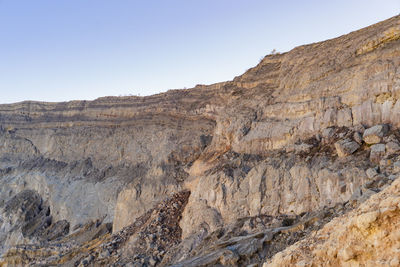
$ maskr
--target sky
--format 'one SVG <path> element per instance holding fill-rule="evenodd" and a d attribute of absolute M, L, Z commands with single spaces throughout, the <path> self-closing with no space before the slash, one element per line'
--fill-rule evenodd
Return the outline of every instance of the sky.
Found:
<path fill-rule="evenodd" d="M 338 0 L 332 1 L 310 0 L 282 0 L 278 1 L 240 0 L 0 0 L 0 103 L 9 103 L 27 100 L 49 101 L 88 100 L 103 96 L 136 95 L 151 95 L 171 89 L 190 88 L 198 84 L 209 84 L 233 79 L 258 63 L 260 59 L 274 49 L 279 52 L 286 52 L 297 46 L 333 38 L 384 20 L 400 13 L 400 0 Z"/>

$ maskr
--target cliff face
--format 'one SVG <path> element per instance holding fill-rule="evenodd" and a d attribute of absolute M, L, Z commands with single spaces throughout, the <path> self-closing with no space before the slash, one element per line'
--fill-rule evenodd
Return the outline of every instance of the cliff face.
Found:
<path fill-rule="evenodd" d="M 272 260 L 262 266 L 294 266 L 298 265 L 305 266 L 393 266 L 399 266 L 400 262 L 398 255 L 399 243 L 399 210 L 400 198 L 399 200 L 400 186 L 398 179 L 391 186 L 380 193 L 371 197 L 368 201 L 355 210 L 351 212 L 345 217 L 335 219 L 328 223 L 324 228 L 305 239 L 288 248 L 284 251 L 277 254 Z"/>
<path fill-rule="evenodd" d="M 106 97 L 91 101 L 76 101 L 60 103 L 25 102 L 0 106 L 0 244 L 0 252 L 5 262 L 19 264 L 34 263 L 82 263 L 100 262 L 104 264 L 136 262 L 153 266 L 184 262 L 183 266 L 207 264 L 234 265 L 261 262 L 289 244 L 276 237 L 291 232 L 292 243 L 322 226 L 327 220 L 350 210 L 392 181 L 397 173 L 395 163 L 399 152 L 400 96 L 400 16 L 331 40 L 298 47 L 287 53 L 266 56 L 258 65 L 231 81 L 184 90 L 176 90 L 148 97 Z M 180 231 L 173 226 L 176 238 L 156 252 L 136 247 L 145 246 L 133 237 L 126 242 L 115 241 L 122 232 L 134 236 L 143 230 L 132 226 L 136 222 L 147 226 L 147 216 L 157 205 L 169 196 L 185 190 L 191 191 L 177 215 Z M 366 128 L 381 124 L 388 129 L 377 135 L 379 145 L 374 147 L 362 136 Z M 224 249 L 212 256 L 206 252 L 222 239 L 237 245 L 237 251 Z M 312 212 L 320 225 L 308 224 L 299 233 L 293 222 L 303 225 Z M 69 247 L 79 248 L 88 242 L 94 247 L 92 251 L 70 252 Z M 123 245 L 107 252 L 98 245 L 115 242 Z M 71 257 L 53 259 L 48 255 L 67 254 Z M 271 250 L 264 250 L 266 240 L 275 244 Z M 167 233 L 153 231 L 154 240 Z M 352 201 L 339 212 L 334 209 Z M 331 216 L 320 215 L 332 208 Z M 238 239 L 245 231 L 247 239 Z M 57 250 L 54 241 L 64 250 Z M 264 234 L 251 236 L 258 231 Z"/>

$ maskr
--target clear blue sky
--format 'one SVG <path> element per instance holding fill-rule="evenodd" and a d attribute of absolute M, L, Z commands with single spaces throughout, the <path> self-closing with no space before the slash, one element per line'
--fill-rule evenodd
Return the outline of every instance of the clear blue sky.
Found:
<path fill-rule="evenodd" d="M 308 1 L 208 0 L 20 0 L 0 0 L 0 104 L 27 100 L 60 101 L 76 99 L 93 99 L 101 96 L 134 94 L 147 95 L 176 88 L 191 87 L 197 84 L 208 84 L 231 79 L 258 63 L 259 59 L 274 49 L 280 52 L 288 51 L 296 46 L 332 38 L 383 20 L 400 13 L 400 0 L 362 0 Z"/>

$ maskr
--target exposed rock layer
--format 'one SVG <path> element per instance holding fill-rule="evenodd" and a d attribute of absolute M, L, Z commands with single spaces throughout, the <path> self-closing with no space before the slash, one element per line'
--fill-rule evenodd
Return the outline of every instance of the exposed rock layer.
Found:
<path fill-rule="evenodd" d="M 0 106 L 0 240 L 5 240 L 0 247 L 1 254 L 11 246 L 71 238 L 77 242 L 105 242 L 112 231 L 116 235 L 137 220 L 169 195 L 186 190 L 191 192 L 179 223 L 183 254 L 173 252 L 145 263 L 151 265 L 178 262 L 195 262 L 189 257 L 206 254 L 207 249 L 195 250 L 204 239 L 244 218 L 294 216 L 327 209 L 354 200 L 364 200 L 392 181 L 400 169 L 397 162 L 400 149 L 398 128 L 400 124 L 400 17 L 398 16 L 361 30 L 327 41 L 298 47 L 287 53 L 266 56 L 258 65 L 232 81 L 207 86 L 200 85 L 188 90 L 175 90 L 149 97 L 106 97 L 91 101 L 76 101 L 61 103 L 25 102 Z M 228 265 L 253 251 L 245 244 L 239 252 L 226 251 L 207 264 Z M 41 262 L 55 250 L 41 246 Z M 252 236 L 248 238 L 263 247 L 265 242 Z M 247 257 L 246 264 L 265 260 Z M 35 223 L 33 228 L 25 227 L 26 221 Z M 7 255 L 20 255 L 21 251 L 17 249 Z M 85 263 L 98 259 L 92 255 Z M 34 262 L 37 254 L 27 257 Z M 33 203 L 27 209 L 26 200 Z"/>
<path fill-rule="evenodd" d="M 271 262 L 266 263 L 263 266 L 334 266 L 399 266 L 400 262 L 398 254 L 400 232 L 399 234 L 400 218 L 400 213 L 399 209 L 400 201 L 400 180 L 396 180 L 392 185 L 380 193 L 371 197 L 368 201 L 363 204 L 357 209 L 342 217 L 334 219 L 330 222 L 322 229 L 311 236 L 299 242 L 274 256 Z"/>

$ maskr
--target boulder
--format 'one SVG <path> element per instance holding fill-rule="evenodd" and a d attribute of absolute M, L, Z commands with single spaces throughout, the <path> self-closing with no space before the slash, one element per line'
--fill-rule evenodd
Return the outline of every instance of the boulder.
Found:
<path fill-rule="evenodd" d="M 393 168 L 393 172 L 397 173 L 400 172 L 400 161 L 396 161 L 395 163 L 394 161 Z"/>
<path fill-rule="evenodd" d="M 382 169 L 383 168 L 389 167 L 392 163 L 392 160 L 387 158 L 384 158 L 380 160 L 379 165 Z"/>
<path fill-rule="evenodd" d="M 382 158 L 385 154 L 385 145 L 383 144 L 376 144 L 371 146 L 370 161 L 375 163 L 379 163 Z"/>
<path fill-rule="evenodd" d="M 355 152 L 360 146 L 355 142 L 349 139 L 343 139 L 345 140 L 341 140 L 335 143 L 335 146 L 337 153 L 339 157 L 344 157 L 349 155 Z"/>
<path fill-rule="evenodd" d="M 365 129 L 366 128 L 362 125 L 359 124 L 352 127 L 352 129 L 356 132 L 358 132 L 362 135 L 364 133 Z"/>
<path fill-rule="evenodd" d="M 377 175 L 378 175 L 378 173 L 377 168 L 370 168 L 366 170 L 366 173 L 367 177 L 371 179 Z"/>
<path fill-rule="evenodd" d="M 390 155 L 400 152 L 400 146 L 397 142 L 391 141 L 386 144 L 386 152 L 389 156 Z"/>
<path fill-rule="evenodd" d="M 335 130 L 332 128 L 327 128 L 323 130 L 322 133 L 322 137 L 325 139 L 329 139 L 333 137 L 335 133 Z"/>
<path fill-rule="evenodd" d="M 381 142 L 383 137 L 388 133 L 389 129 L 388 125 L 384 124 L 380 125 L 376 125 L 365 130 L 363 136 L 363 140 L 368 144 L 376 144 Z"/>

